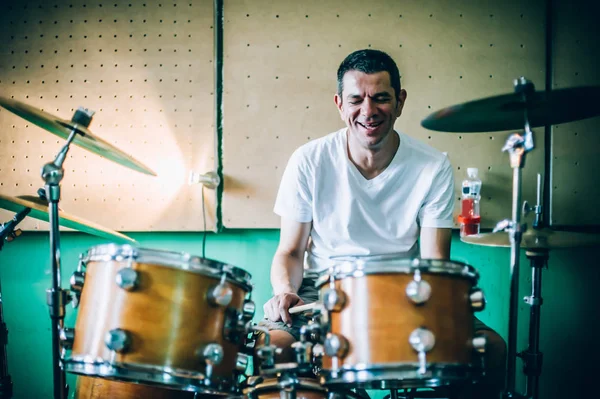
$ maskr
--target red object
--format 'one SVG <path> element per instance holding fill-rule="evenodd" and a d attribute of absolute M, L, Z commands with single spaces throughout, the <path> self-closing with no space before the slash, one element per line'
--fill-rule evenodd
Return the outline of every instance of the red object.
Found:
<path fill-rule="evenodd" d="M 479 234 L 480 230 L 480 223 L 481 217 L 465 217 L 462 215 L 458 215 L 457 219 L 460 224 L 460 233 L 461 237 L 475 234 Z"/>
<path fill-rule="evenodd" d="M 466 218 L 468 218 L 473 217 L 474 209 L 474 199 L 472 198 L 466 198 L 462 200 L 461 215 L 462 216 Z"/>

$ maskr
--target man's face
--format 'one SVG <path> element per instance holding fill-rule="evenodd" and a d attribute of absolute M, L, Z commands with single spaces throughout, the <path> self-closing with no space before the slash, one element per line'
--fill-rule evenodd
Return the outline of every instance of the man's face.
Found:
<path fill-rule="evenodd" d="M 406 90 L 401 90 L 399 101 L 391 84 L 389 73 L 384 71 L 371 74 L 367 74 L 353 69 L 345 74 L 343 80 L 343 96 L 335 95 L 335 101 L 342 119 L 346 124 L 352 137 L 360 143 L 366 149 L 378 149 L 393 130 L 395 121 L 401 114 L 406 96 Z"/>

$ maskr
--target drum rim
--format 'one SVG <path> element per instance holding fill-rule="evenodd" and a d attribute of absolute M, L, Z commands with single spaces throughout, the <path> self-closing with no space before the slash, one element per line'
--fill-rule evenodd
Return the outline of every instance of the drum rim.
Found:
<path fill-rule="evenodd" d="M 367 388 L 378 389 L 377 385 L 383 383 L 389 384 L 395 381 L 399 384 L 397 388 L 440 387 L 456 381 L 465 381 L 472 378 L 481 376 L 480 368 L 472 364 L 454 363 L 437 363 L 429 364 L 425 375 L 418 374 L 419 363 L 409 362 L 405 363 L 377 364 L 359 364 L 351 366 L 347 365 L 337 369 L 321 369 L 320 374 L 320 380 L 325 387 L 343 384 Z"/>
<path fill-rule="evenodd" d="M 280 377 L 269 377 L 259 384 L 251 387 L 245 388 L 243 392 L 244 394 L 255 393 L 269 392 L 272 390 L 281 390 L 280 383 Z M 317 382 L 305 377 L 295 377 L 291 379 L 294 381 L 294 386 L 297 390 L 302 388 L 314 391 L 322 392 L 326 392 L 326 388 L 321 385 Z"/>
<path fill-rule="evenodd" d="M 227 379 L 220 377 L 207 378 L 202 372 L 170 368 L 156 365 L 118 362 L 110 363 L 100 359 L 94 360 L 86 356 L 74 356 L 69 358 L 63 359 L 65 371 L 84 376 L 105 378 L 123 382 L 132 381 L 141 381 L 158 386 L 182 389 L 186 391 L 218 395 L 226 395 L 236 392 L 236 385 Z"/>
<path fill-rule="evenodd" d="M 401 273 L 408 274 L 413 273 L 417 270 L 427 273 L 453 275 L 463 277 L 472 280 L 475 285 L 480 277 L 478 271 L 472 266 L 463 262 L 448 260 L 427 259 L 415 258 L 397 258 L 399 259 L 371 260 L 365 259 L 347 260 L 335 262 L 325 271 L 321 272 L 316 282 L 316 287 L 320 287 L 330 281 L 331 275 L 336 279 L 343 279 L 349 277 L 361 277 L 366 275 L 392 273 Z"/>
<path fill-rule="evenodd" d="M 79 256 L 84 264 L 90 262 L 113 261 L 122 261 L 130 258 L 139 263 L 157 264 L 157 265 L 204 275 L 216 278 L 220 278 L 224 271 L 227 276 L 227 280 L 241 286 L 248 291 L 252 290 L 251 281 L 252 275 L 242 268 L 212 259 L 195 256 L 183 251 L 172 251 L 160 249 L 147 248 L 126 244 L 119 244 L 111 243 L 107 244 L 102 244 L 91 247 Z"/>

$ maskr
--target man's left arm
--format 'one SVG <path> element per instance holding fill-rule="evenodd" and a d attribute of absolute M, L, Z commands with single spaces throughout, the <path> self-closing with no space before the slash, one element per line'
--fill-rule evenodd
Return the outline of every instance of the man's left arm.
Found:
<path fill-rule="evenodd" d="M 452 229 L 448 228 L 422 227 L 420 234 L 420 255 L 422 259 L 450 259 L 450 253 Z"/>
<path fill-rule="evenodd" d="M 430 190 L 419 213 L 419 223 L 421 227 L 420 236 L 420 256 L 424 259 L 450 259 L 450 252 L 453 222 L 454 196 L 454 181 L 453 170 L 451 165 L 447 158 L 444 158 L 436 172 L 433 175 L 433 179 Z"/>

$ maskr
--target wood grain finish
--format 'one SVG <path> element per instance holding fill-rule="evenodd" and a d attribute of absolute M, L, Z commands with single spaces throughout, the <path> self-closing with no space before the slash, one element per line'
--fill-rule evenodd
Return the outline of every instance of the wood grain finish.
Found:
<path fill-rule="evenodd" d="M 435 346 L 427 355 L 427 362 L 470 364 L 472 359 L 473 315 L 469 299 L 469 294 L 472 284 L 470 280 L 461 277 L 438 274 L 422 273 L 422 278 L 431 285 L 432 291 L 430 299 L 422 305 L 414 305 L 405 294 L 406 285 L 413 279 L 412 274 L 388 273 L 345 278 L 336 281 L 336 287 L 344 291 L 347 298 L 345 307 L 339 312 L 330 312 L 331 332 L 342 335 L 348 340 L 349 348 L 346 355 L 339 363 L 340 367 L 361 364 L 418 363 L 418 356 L 409 343 L 409 336 L 413 330 L 423 326 L 435 334 Z M 332 357 L 323 356 L 323 369 L 332 369 Z M 330 285 L 326 284 L 321 288 L 321 292 Z"/>
<path fill-rule="evenodd" d="M 213 375 L 230 378 L 235 366 L 238 349 L 237 345 L 224 339 L 223 330 L 226 311 L 224 307 L 212 306 L 207 300 L 207 294 L 212 287 L 219 283 L 218 279 L 178 269 L 143 263 L 134 263 L 132 267 L 139 274 L 139 286 L 133 291 L 127 291 L 117 286 L 115 276 L 120 269 L 127 266 L 126 262 L 111 261 L 107 262 L 89 262 L 86 266 L 86 276 L 76 323 L 75 336 L 71 357 L 82 357 L 110 359 L 111 353 L 104 344 L 104 337 L 109 330 L 119 328 L 128 331 L 131 337 L 131 345 L 128 352 L 116 355 L 115 361 L 119 363 L 150 365 L 200 372 L 205 370 L 204 362 L 195 354 L 198 349 L 209 343 L 218 343 L 224 348 L 224 359 L 214 370 Z M 241 311 L 246 292 L 239 286 L 228 283 L 233 292 L 233 298 L 229 306 Z"/>
<path fill-rule="evenodd" d="M 104 399 L 108 398 L 115 399 L 194 399 L 195 395 L 193 392 L 180 391 L 157 387 L 109 380 L 106 379 L 78 376 L 74 399 Z"/>
<path fill-rule="evenodd" d="M 303 378 L 298 378 L 299 386 L 296 386 L 296 399 L 322 399 L 327 397 L 326 390 L 320 386 L 316 380 L 310 380 Z M 245 399 L 250 398 L 249 393 L 253 391 L 254 395 L 252 397 L 260 399 L 280 399 L 280 389 L 277 385 L 277 381 L 276 377 L 271 379 L 266 379 L 263 383 L 256 386 L 256 387 L 246 391 Z"/>

